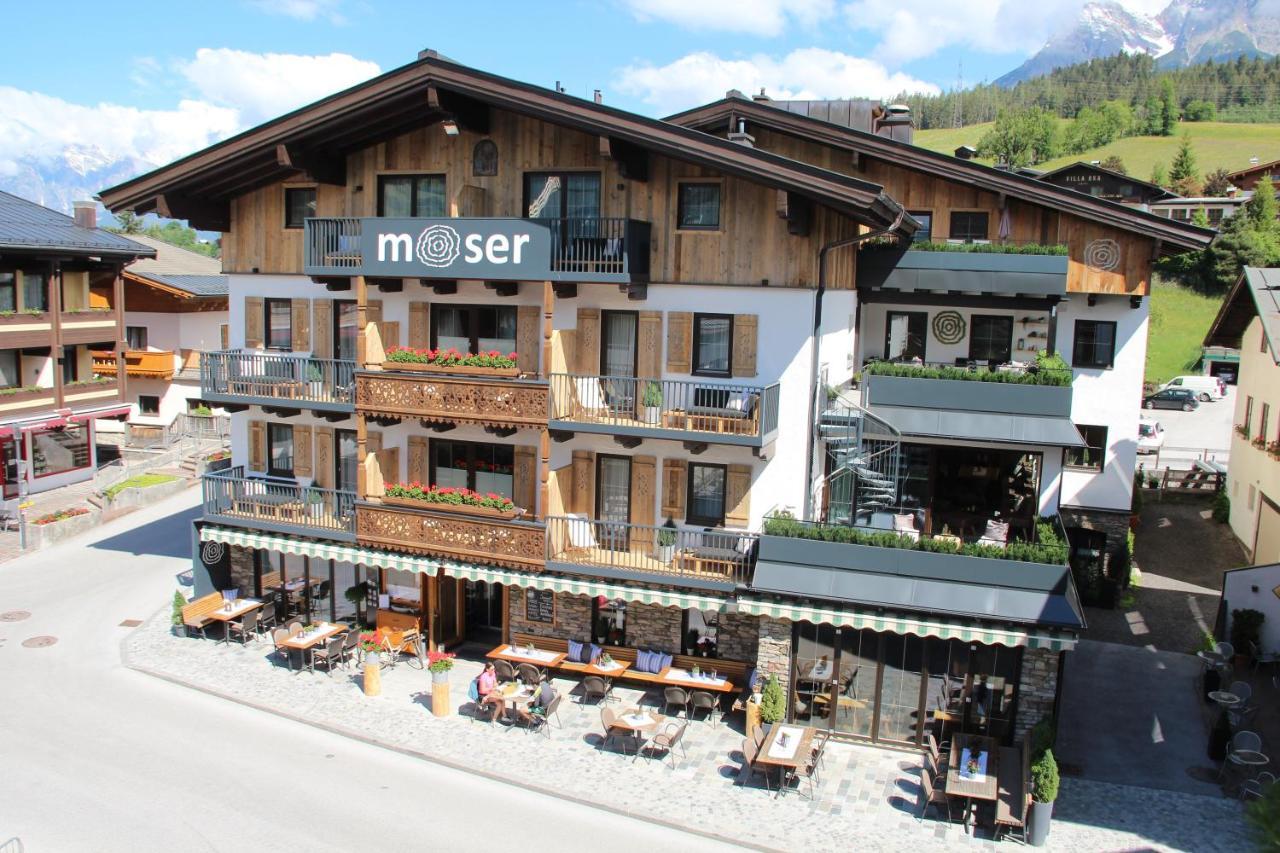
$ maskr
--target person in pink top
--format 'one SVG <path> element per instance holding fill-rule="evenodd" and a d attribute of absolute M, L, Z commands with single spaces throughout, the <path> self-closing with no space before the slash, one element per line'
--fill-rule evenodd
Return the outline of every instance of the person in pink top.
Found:
<path fill-rule="evenodd" d="M 490 717 L 490 721 L 496 721 L 505 713 L 505 702 L 499 690 L 495 666 L 489 661 L 477 679 L 477 691 L 480 697 L 480 703 L 482 708 L 489 706 L 494 707 Z"/>

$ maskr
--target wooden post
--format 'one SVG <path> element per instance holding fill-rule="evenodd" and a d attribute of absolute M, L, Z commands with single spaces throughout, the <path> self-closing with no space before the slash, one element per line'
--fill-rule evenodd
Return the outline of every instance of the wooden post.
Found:
<path fill-rule="evenodd" d="M 357 499 L 364 500 L 368 498 L 368 485 L 365 464 L 367 452 L 367 423 L 364 415 L 357 411 L 355 415 L 356 425 L 357 457 Z"/>
<path fill-rule="evenodd" d="M 127 381 L 125 352 L 127 347 L 125 330 L 124 283 L 122 272 L 122 267 L 116 266 L 113 282 L 113 298 L 115 305 L 116 329 L 116 351 L 118 400 L 124 401 L 128 400 L 126 385 Z"/>
<path fill-rule="evenodd" d="M 438 650 L 438 642 L 437 629 L 440 606 L 440 591 L 439 576 L 432 575 L 427 577 L 427 598 L 424 604 L 428 622 L 427 627 L 428 649 L 432 651 Z"/>
<path fill-rule="evenodd" d="M 365 328 L 367 321 L 367 284 L 364 276 L 356 276 L 353 278 L 356 298 L 357 324 L 357 338 L 356 363 L 358 368 L 363 369 L 365 364 L 366 348 Z"/>
<path fill-rule="evenodd" d="M 551 281 L 545 281 L 543 289 L 543 339 L 541 360 L 539 376 L 545 380 L 549 378 L 552 354 L 552 344 L 554 301 L 554 289 Z"/>
<path fill-rule="evenodd" d="M 54 359 L 54 374 L 55 408 L 63 408 L 65 394 L 61 361 L 67 357 L 63 351 L 61 320 L 61 269 L 59 261 L 50 261 L 47 284 L 47 308 L 51 316 L 53 336 L 51 353 Z"/>
<path fill-rule="evenodd" d="M 449 715 L 450 695 L 449 688 L 450 686 L 448 681 L 436 682 L 433 678 L 431 690 L 432 710 L 433 715 L 439 717 L 444 717 Z"/>
<path fill-rule="evenodd" d="M 551 281 L 543 281 L 543 340 L 539 374 L 542 379 L 549 380 L 551 367 L 554 306 L 554 288 Z M 539 480 L 539 495 L 537 511 L 535 517 L 546 520 L 549 510 L 550 439 L 548 430 L 543 428 L 540 435 Z"/>

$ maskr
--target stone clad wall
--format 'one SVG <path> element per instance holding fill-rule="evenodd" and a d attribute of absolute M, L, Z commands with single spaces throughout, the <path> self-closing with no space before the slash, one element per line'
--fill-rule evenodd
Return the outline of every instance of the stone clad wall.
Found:
<path fill-rule="evenodd" d="M 743 614 L 723 613 L 719 617 L 719 624 L 717 640 L 718 655 L 727 660 L 756 662 L 759 642 L 758 617 Z"/>
<path fill-rule="evenodd" d="M 1018 687 L 1018 710 L 1014 733 L 1015 741 L 1020 741 L 1039 721 L 1052 715 L 1057 692 L 1059 671 L 1059 653 L 1048 649 L 1026 649 L 1023 655 L 1021 672 Z"/>
<path fill-rule="evenodd" d="M 683 619 L 683 611 L 678 608 L 658 605 L 648 605 L 628 602 L 626 614 L 626 645 L 634 648 L 660 651 L 676 655 L 681 649 L 681 634 Z"/>
<path fill-rule="evenodd" d="M 784 692 L 788 683 L 792 652 L 792 625 L 791 621 L 762 616 L 757 620 L 758 640 L 756 660 L 757 669 L 762 676 L 772 675 L 777 677 L 784 686 Z"/>
<path fill-rule="evenodd" d="M 583 641 L 589 638 L 591 627 L 591 598 L 558 592 L 555 599 L 556 607 L 554 624 L 527 621 L 526 617 L 524 592 L 522 588 L 512 587 L 509 596 L 510 631 L 556 638 Z"/>
<path fill-rule="evenodd" d="M 238 588 L 242 597 L 252 597 L 255 593 L 254 549 L 238 546 L 230 546 L 230 576 L 232 586 Z"/>

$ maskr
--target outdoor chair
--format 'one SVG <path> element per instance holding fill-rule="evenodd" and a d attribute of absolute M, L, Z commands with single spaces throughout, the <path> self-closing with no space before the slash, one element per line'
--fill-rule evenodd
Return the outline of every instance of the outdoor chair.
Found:
<path fill-rule="evenodd" d="M 1280 663 L 1280 652 L 1265 652 L 1255 643 L 1251 641 L 1250 646 L 1253 659 L 1253 671 L 1256 672 L 1258 667 L 1262 665 Z"/>
<path fill-rule="evenodd" d="M 495 673 L 498 683 L 512 682 L 516 680 L 516 674 L 515 670 L 509 662 L 501 659 L 494 659 Z"/>
<path fill-rule="evenodd" d="M 757 761 L 760 748 L 752 738 L 745 738 L 742 748 L 745 764 L 749 771 L 748 780 L 758 774 L 763 776 L 767 790 L 771 790 L 770 781 L 771 766 L 762 764 Z"/>
<path fill-rule="evenodd" d="M 1253 731 L 1238 731 L 1230 741 L 1226 757 L 1223 762 L 1218 775 L 1220 779 L 1230 764 L 1240 768 L 1244 766 L 1235 756 L 1241 751 L 1261 751 L 1261 737 Z"/>
<path fill-rule="evenodd" d="M 245 645 L 250 638 L 257 639 L 257 625 L 258 615 L 256 611 L 250 611 L 245 614 L 240 622 L 228 622 L 226 628 L 229 637 L 238 636 L 242 645 Z"/>
<path fill-rule="evenodd" d="M 923 767 L 925 772 L 934 777 L 938 777 L 939 766 L 939 762 L 930 752 L 926 751 L 923 757 Z"/>
<path fill-rule="evenodd" d="M 920 819 L 922 822 L 929 809 L 941 807 L 946 811 L 948 823 L 954 820 L 951 799 L 942 788 L 934 788 L 934 777 L 926 769 L 921 776 L 919 805 L 921 809 Z"/>
<path fill-rule="evenodd" d="M 670 708 L 674 705 L 678 708 L 683 708 L 688 716 L 690 703 L 689 693 L 681 687 L 668 687 L 664 689 L 664 714 L 669 714 Z"/>
<path fill-rule="evenodd" d="M 532 713 L 526 724 L 526 732 L 542 731 L 550 740 L 550 721 L 554 717 L 557 727 L 563 727 L 557 712 L 563 697 L 558 691 L 554 698 L 542 713 Z"/>
<path fill-rule="evenodd" d="M 1264 770 L 1253 779 L 1244 781 L 1240 786 L 1239 795 L 1242 800 L 1249 799 L 1260 799 L 1264 797 L 1268 788 L 1276 783 L 1276 775 Z"/>
<path fill-rule="evenodd" d="M 350 630 L 343 635 L 342 660 L 344 666 L 350 664 L 358 655 L 360 639 L 358 631 Z"/>
<path fill-rule="evenodd" d="M 603 702 L 609 698 L 612 690 L 612 680 L 592 675 L 584 678 L 581 683 L 581 693 L 580 704 L 584 704 L 594 697 L 598 697 L 598 701 Z"/>
<path fill-rule="evenodd" d="M 675 750 L 678 746 L 683 757 L 687 759 L 687 752 L 681 741 L 689 723 L 676 723 L 672 722 L 665 725 L 661 731 L 654 735 L 650 742 L 646 747 L 646 759 L 651 760 L 655 752 L 662 752 L 671 759 L 671 766 L 673 770 L 677 767 Z"/>
<path fill-rule="evenodd" d="M 327 641 L 322 648 L 314 649 L 311 656 L 312 660 L 312 670 L 322 663 L 331 676 L 334 666 L 342 661 L 345 640 L 341 637 L 334 637 Z"/>
<path fill-rule="evenodd" d="M 932 732 L 926 732 L 924 736 L 924 743 L 927 753 L 932 756 L 935 762 L 940 765 L 943 763 L 943 759 L 949 752 L 949 750 L 944 750 L 940 748 Z"/>
<path fill-rule="evenodd" d="M 811 756 L 810 760 L 799 768 L 792 772 L 791 777 L 797 780 L 802 780 L 808 782 L 808 799 L 812 801 L 814 797 L 815 785 L 818 780 L 818 758 Z"/>
<path fill-rule="evenodd" d="M 607 748 L 611 741 L 619 736 L 616 726 L 617 716 L 616 712 L 610 708 L 606 707 L 601 709 L 601 719 L 604 732 L 604 740 L 602 744 L 602 748 Z M 630 733 L 625 736 L 630 740 Z"/>
<path fill-rule="evenodd" d="M 699 711 L 704 710 L 708 711 L 708 718 L 714 727 L 720 710 L 718 699 L 712 693 L 705 691 L 694 691 L 689 695 L 688 712 L 690 720 Z"/>
<path fill-rule="evenodd" d="M 299 628 L 306 623 L 306 619 L 302 616 L 298 615 L 290 617 L 285 623 L 285 628 L 292 629 L 296 627 Z"/>
<path fill-rule="evenodd" d="M 830 739 L 830 732 L 827 730 L 818 730 L 815 734 L 811 746 L 811 761 L 815 764 L 816 768 L 815 772 L 825 768 L 825 750 Z"/>
<path fill-rule="evenodd" d="M 760 725 L 753 728 L 751 737 L 757 748 L 757 749 L 762 748 L 766 738 L 764 730 Z"/>
<path fill-rule="evenodd" d="M 287 664 L 290 664 L 290 649 L 282 644 L 292 636 L 291 630 L 284 628 L 276 628 L 271 634 L 275 654 Z"/>
<path fill-rule="evenodd" d="M 545 677 L 543 670 L 533 664 L 521 663 L 517 669 L 520 680 L 529 686 L 535 687 L 543 681 Z"/>
<path fill-rule="evenodd" d="M 269 601 L 263 607 L 256 611 L 257 619 L 257 626 L 259 633 L 265 636 L 269 631 L 277 625 L 277 618 L 274 607 Z"/>

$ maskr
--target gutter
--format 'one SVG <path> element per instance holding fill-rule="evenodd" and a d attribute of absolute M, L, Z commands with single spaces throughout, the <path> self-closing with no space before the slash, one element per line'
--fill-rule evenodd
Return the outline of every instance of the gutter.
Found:
<path fill-rule="evenodd" d="M 899 207 L 896 218 L 888 227 L 829 242 L 822 246 L 818 254 L 818 283 L 815 297 L 811 338 L 811 373 L 810 378 L 809 429 L 806 447 L 806 467 L 804 509 L 804 518 L 811 518 L 813 505 L 812 481 L 814 452 L 818 430 L 818 391 L 816 384 L 819 374 L 820 332 L 822 317 L 822 305 L 826 287 L 826 259 L 830 251 L 851 246 L 895 232 L 908 217 L 905 207 Z"/>

